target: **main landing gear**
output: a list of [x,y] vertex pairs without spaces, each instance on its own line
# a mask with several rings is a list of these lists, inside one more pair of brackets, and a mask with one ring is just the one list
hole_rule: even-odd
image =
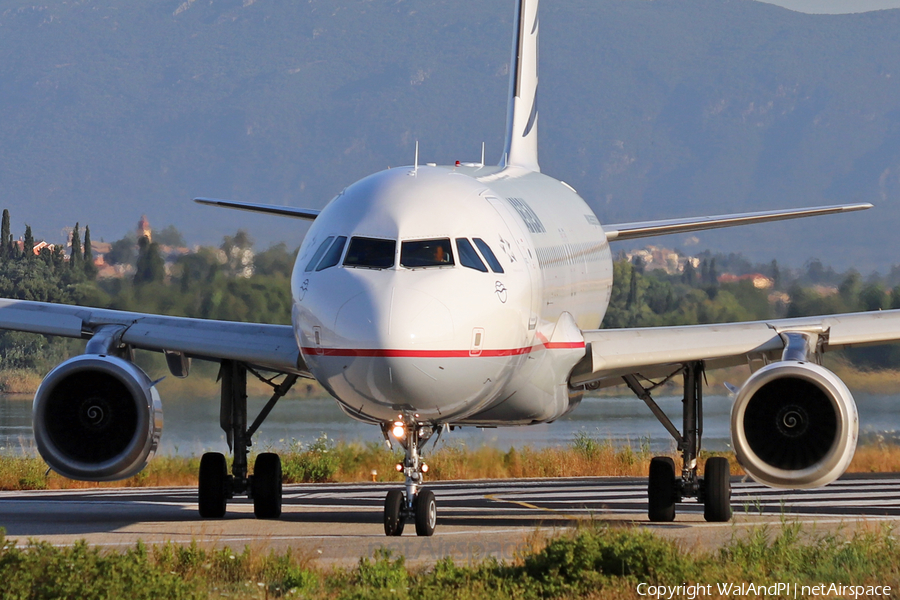
[[222,518],[225,514],[228,500],[241,495],[252,497],[255,517],[262,519],[275,519],[281,516],[282,496],[282,470],[279,455],[272,453],[263,453],[258,455],[255,462],[253,475],[248,475],[248,457],[252,437],[279,399],[284,396],[298,379],[297,375],[289,375],[278,385],[253,372],[260,379],[273,387],[273,395],[252,424],[247,427],[247,402],[246,385],[248,368],[245,364],[223,359],[220,371],[221,389],[220,424],[226,435],[229,447],[234,453],[232,472],[229,476],[225,455],[218,453],[205,453],[201,459],[199,478],[199,513],[202,518]]
[[675,504],[686,498],[696,498],[703,502],[705,520],[711,522],[727,522],[732,516],[731,504],[730,467],[726,458],[714,457],[707,460],[703,479],[698,476],[697,459],[702,439],[702,391],[703,363],[698,361],[685,364],[679,371],[683,376],[684,384],[683,413],[683,436],[676,428],[652,398],[650,392],[664,382],[645,388],[634,375],[625,375],[624,380],[636,395],[643,400],[676,441],[678,450],[682,453],[682,471],[680,477],[676,476],[675,461],[669,457],[656,457],[651,460],[648,487],[648,515],[651,522],[672,522],[675,517]]
[[401,490],[392,490],[386,495],[384,513],[384,529],[387,536],[401,536],[406,522],[412,518],[418,536],[432,536],[436,526],[436,506],[435,497],[432,491],[421,488],[428,466],[421,459],[419,452],[420,446],[426,442],[439,427],[430,428],[418,424],[413,417],[401,417],[397,422],[381,426],[387,441],[389,431],[405,450],[404,462],[397,464],[397,470],[406,474],[405,493]]

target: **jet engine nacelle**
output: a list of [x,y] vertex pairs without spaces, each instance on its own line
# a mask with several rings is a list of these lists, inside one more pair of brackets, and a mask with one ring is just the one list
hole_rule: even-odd
[[162,428],[162,407],[158,393],[148,376],[136,365],[120,358],[103,355],[82,355],[63,362],[46,376],[36,392],[33,407],[33,426],[37,447],[42,457],[54,471],[68,478],[89,481],[107,481],[123,479],[134,475],[144,468],[157,448]]
[[733,447],[741,465],[755,480],[773,487],[808,488],[826,485],[844,473],[854,454],[858,437],[858,415],[856,405],[848,388],[835,374],[815,363],[783,361],[764,366],[751,376],[740,390],[732,408],[731,425]]

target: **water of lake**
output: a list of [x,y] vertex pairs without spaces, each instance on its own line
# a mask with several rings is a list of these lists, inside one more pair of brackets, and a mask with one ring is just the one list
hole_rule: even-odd
[[[552,424],[494,429],[463,428],[447,433],[441,443],[464,444],[469,447],[487,445],[503,449],[526,446],[539,447],[569,445],[579,431],[620,445],[631,444],[635,446],[648,439],[653,451],[664,451],[675,447],[673,441],[641,401],[633,397],[609,398],[587,398],[569,415]],[[383,439],[377,427],[357,422],[344,415],[332,399],[282,400],[272,412],[255,439],[256,448],[278,450],[298,441],[306,445],[325,433],[331,439],[347,441],[379,442]],[[165,420],[160,449],[161,454],[199,455],[208,450],[227,451],[224,435],[218,425],[218,399],[176,398],[163,399]],[[0,453],[34,452],[31,419],[31,399],[27,397],[0,397]],[[857,393],[855,397],[860,411],[860,428],[864,440],[880,433],[896,440],[900,429],[900,395],[876,395]],[[725,396],[704,397],[704,449],[726,450],[730,444],[729,423],[732,398]],[[658,402],[680,430],[680,397],[661,397]],[[252,420],[268,398],[258,397],[248,401]]]

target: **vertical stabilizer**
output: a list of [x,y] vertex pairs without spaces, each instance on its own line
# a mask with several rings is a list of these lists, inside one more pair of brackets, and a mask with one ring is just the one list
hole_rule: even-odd
[[510,83],[505,147],[501,166],[519,166],[535,171],[539,171],[537,148],[537,133],[538,35],[539,31],[538,12],[538,0],[518,0],[515,24],[515,29],[510,66]]

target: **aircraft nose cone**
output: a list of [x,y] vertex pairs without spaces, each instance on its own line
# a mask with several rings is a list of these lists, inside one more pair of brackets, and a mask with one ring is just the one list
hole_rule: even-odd
[[470,354],[471,332],[455,332],[452,308],[434,293],[396,281],[373,279],[356,286],[355,292],[335,312],[333,329],[323,323],[320,347],[312,348],[306,356],[308,365],[318,380],[354,414],[382,421],[394,419],[399,412],[414,412],[425,420],[442,421],[473,412],[491,397],[500,381],[497,374],[507,366],[505,357],[486,359]]
[[449,309],[435,297],[419,290],[391,287],[380,291],[377,295],[362,292],[349,299],[339,310],[336,316],[334,331],[337,339],[361,349],[379,349],[406,350],[430,346],[436,343],[451,342],[454,334],[452,317]]

